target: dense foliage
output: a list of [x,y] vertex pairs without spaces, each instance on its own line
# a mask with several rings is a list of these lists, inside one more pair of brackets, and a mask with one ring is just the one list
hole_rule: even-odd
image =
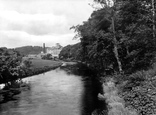
[[[63,63],[59,62],[51,61],[47,60],[37,59],[32,59],[25,57],[23,57],[20,53],[13,49],[1,48],[0,49],[0,83],[5,83],[12,82],[12,83],[17,80],[25,77],[34,75],[42,73],[53,69],[60,66]],[[51,54],[48,54],[44,57],[47,59],[51,59]]]
[[22,65],[22,56],[16,51],[12,49],[2,48],[0,48],[0,83],[5,83],[9,81],[15,80],[21,77],[22,76],[24,76],[26,67],[25,65]]
[[[120,95],[122,96],[125,101],[125,105],[126,107],[135,109],[138,113],[138,115],[155,115],[156,113],[156,79],[156,67],[152,68],[154,69],[150,69],[146,71],[142,70],[143,71],[139,71],[130,75],[128,75],[124,76],[124,79],[127,79],[123,81],[124,80],[118,77],[119,78],[117,78],[121,83],[119,83],[123,85],[120,91],[121,91]],[[125,83],[123,84],[122,82],[123,82]]]
[[[83,24],[71,27],[77,32],[75,37],[80,39],[81,52],[82,60],[90,65],[100,73],[107,75],[110,74],[114,74],[113,77],[115,76],[117,82],[120,87],[121,95],[125,102],[126,107],[134,109],[137,111],[138,115],[155,115],[156,113],[156,77],[156,67],[150,68],[155,62],[156,51],[155,20],[156,19],[155,10],[156,4],[154,0],[93,0],[96,2],[93,5],[96,9],[91,15],[89,19],[83,22]],[[123,74],[116,74],[121,73]]]
[[43,55],[42,58],[43,59],[50,60],[54,59],[52,58],[52,54],[45,54],[47,55]]
[[[84,61],[90,64],[100,71],[106,71],[117,72],[119,71],[118,67],[117,56],[122,65],[123,72],[128,72],[148,67],[153,61],[155,55],[156,47],[156,40],[153,36],[152,19],[152,12],[151,5],[150,1],[140,1],[136,0],[132,1],[128,0],[125,1],[116,2],[116,7],[111,6],[103,7],[95,11],[91,14],[90,18],[81,25],[78,25],[73,27],[78,34],[74,37],[79,37],[81,41],[81,45],[83,60]],[[117,50],[118,55],[114,54]],[[115,12],[113,16],[112,14],[113,10]],[[114,19],[114,23],[112,23],[112,18]],[[113,32],[113,25],[115,26]],[[115,35],[116,40],[113,39]],[[114,50],[116,46],[116,51]],[[98,0],[103,1],[105,0]]]
[[82,56],[80,56],[81,49],[80,44],[81,43],[79,43],[72,45],[68,45],[64,47],[63,48],[60,53],[59,55],[60,59],[61,59],[68,60],[66,59],[73,60],[80,60]]

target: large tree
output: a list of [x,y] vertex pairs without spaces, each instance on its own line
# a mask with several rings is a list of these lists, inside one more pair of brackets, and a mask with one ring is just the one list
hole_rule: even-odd
[[106,13],[110,13],[111,21],[111,31],[113,38],[113,42],[114,46],[113,50],[118,66],[119,72],[121,73],[123,72],[122,65],[121,60],[120,62],[118,47],[118,42],[116,34],[117,34],[116,30],[115,28],[116,24],[115,22],[117,21],[115,21],[117,17],[116,18],[116,14],[118,10],[118,8],[120,4],[117,4],[119,3],[115,1],[117,0],[93,0],[96,2],[100,4],[101,4],[102,8],[106,8],[104,9],[107,10],[111,11]]
[[155,38],[155,0],[151,0],[152,8],[152,16],[153,18],[152,17],[153,27],[153,38]]
[[83,54],[84,61],[91,64],[97,69],[101,71],[110,70],[121,72],[124,71],[139,70],[137,69],[148,67],[152,62],[156,49],[155,40],[153,37],[153,23],[151,1],[132,0],[118,1],[114,1],[114,5],[112,2],[107,3],[105,0],[96,0],[102,7],[96,10],[91,14],[90,18],[81,25],[74,26],[74,28],[77,33],[76,37],[80,37]]

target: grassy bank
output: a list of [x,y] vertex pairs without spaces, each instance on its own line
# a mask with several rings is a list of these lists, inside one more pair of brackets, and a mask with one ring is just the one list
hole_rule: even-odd
[[153,67],[147,70],[141,70],[131,74],[127,75],[116,75],[107,77],[103,79],[103,83],[104,95],[99,95],[99,97],[105,99],[108,104],[109,112],[109,114],[107,115],[119,115],[117,114],[124,115],[156,115],[156,65],[153,66]]
[[32,67],[33,68],[37,68],[50,67],[57,67],[61,65],[63,63],[60,61],[58,61],[46,60],[35,58],[31,60],[32,62],[31,68]]
[[[108,115],[156,115],[156,65],[155,63],[152,67],[146,70],[141,70],[134,72],[130,74],[125,74],[119,75],[119,74],[107,76],[103,77],[100,79],[103,84],[103,94],[99,94],[98,97],[103,100],[107,103],[108,111]],[[96,113],[92,115],[100,115]]]
[[39,74],[52,70],[57,68],[63,64],[61,63],[63,62],[59,61],[45,60],[37,58],[34,58],[30,60],[32,62],[30,66],[26,71],[26,74],[22,77],[26,77]]
[[115,83],[114,79],[109,77],[110,78],[106,78],[105,81],[102,86],[103,86],[103,94],[98,94],[98,98],[101,100],[102,100],[106,101],[108,110],[108,113],[106,114],[111,115],[137,115],[136,111],[134,110],[136,109],[129,109],[129,108],[125,106],[125,102],[123,98],[119,95],[119,90],[120,90],[118,86]]

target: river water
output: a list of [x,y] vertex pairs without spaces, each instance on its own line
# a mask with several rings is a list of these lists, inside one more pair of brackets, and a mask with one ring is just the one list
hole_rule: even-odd
[[25,90],[24,90],[19,94],[15,96],[14,95],[14,100],[11,100],[5,103],[0,104],[0,115],[91,115],[91,114],[95,109],[99,109],[104,106],[104,103],[98,100],[97,95],[100,91],[100,85],[96,79],[92,77],[84,75],[78,74],[80,75],[77,75],[73,73],[69,73],[69,69],[68,71],[63,69],[57,68],[57,69],[38,75],[23,79],[25,82],[29,82],[29,88]]

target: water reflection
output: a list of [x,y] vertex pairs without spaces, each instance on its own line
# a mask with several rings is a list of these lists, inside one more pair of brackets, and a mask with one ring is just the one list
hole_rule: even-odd
[[28,81],[30,84],[31,89],[22,91],[21,94],[15,96],[13,97],[17,100],[7,102],[0,105],[0,115],[90,115],[92,111],[102,105],[97,99],[97,95],[99,92],[100,86],[97,80],[91,77],[77,75],[73,74],[67,70],[66,71],[59,68],[59,69],[54,70],[46,73],[24,79],[24,81]]

